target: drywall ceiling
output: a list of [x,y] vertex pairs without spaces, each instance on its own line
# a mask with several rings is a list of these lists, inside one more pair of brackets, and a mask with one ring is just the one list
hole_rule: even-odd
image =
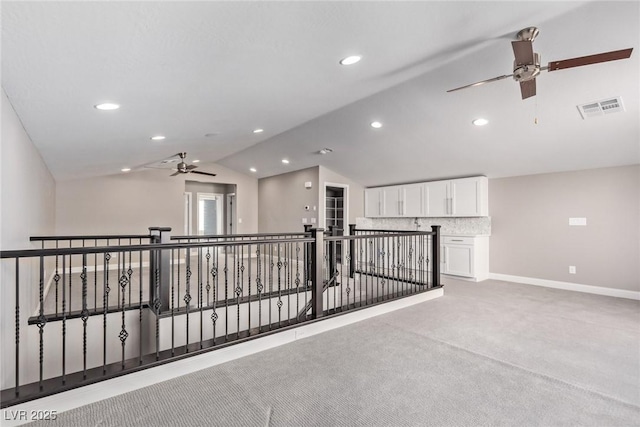
[[[122,167],[138,167],[186,150],[205,169],[215,172],[215,162],[248,174],[251,166],[263,177],[320,164],[367,186],[480,174],[496,177],[639,163],[639,2],[359,2],[2,2],[2,85],[25,128],[57,180],[118,173]],[[445,90],[511,72],[513,55],[510,43],[519,29],[533,25],[541,30],[533,46],[546,62],[631,47],[635,49],[631,59],[548,73],[537,78],[538,96],[522,101],[517,83],[509,79],[449,94]],[[582,120],[576,105],[621,95],[627,112]],[[107,100],[121,105],[120,110],[104,112],[92,107]],[[359,63],[346,68],[338,60],[353,53],[363,56]],[[486,127],[473,127],[470,122],[480,116],[490,120]],[[384,124],[377,131],[368,125],[376,119]],[[330,155],[316,154],[324,146],[334,149]],[[163,141],[150,141],[151,135],[166,135]]]

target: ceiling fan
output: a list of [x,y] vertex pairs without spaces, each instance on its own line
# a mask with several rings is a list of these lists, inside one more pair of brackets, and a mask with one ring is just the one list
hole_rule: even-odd
[[508,75],[504,75],[481,81],[446,91],[451,92],[471,87],[477,86],[511,77],[520,84],[522,100],[536,95],[536,77],[544,70],[553,71],[610,61],[630,58],[633,48],[607,52],[587,56],[549,62],[547,66],[540,66],[540,54],[534,53],[532,43],[539,33],[539,30],[535,27],[529,27],[522,30],[517,33],[517,41],[513,41],[512,45],[515,57],[513,73]]
[[193,173],[198,174],[210,176],[216,176],[216,174],[193,170],[198,167],[195,165],[189,165],[185,163],[185,160],[187,153],[183,152],[182,153],[178,153],[173,157],[178,156],[180,157],[180,162],[176,166],[176,172],[170,176],[175,176],[181,174]]

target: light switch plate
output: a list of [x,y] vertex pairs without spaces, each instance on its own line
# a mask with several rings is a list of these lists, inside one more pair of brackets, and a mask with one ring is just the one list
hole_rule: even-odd
[[569,218],[569,225],[572,226],[586,226],[587,224],[587,219],[585,218]]

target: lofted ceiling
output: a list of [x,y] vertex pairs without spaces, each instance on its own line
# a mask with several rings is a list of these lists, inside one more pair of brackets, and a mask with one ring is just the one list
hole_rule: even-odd
[[[25,128],[57,181],[118,173],[124,167],[138,167],[187,151],[191,160],[199,158],[202,170],[215,171],[216,164],[264,177],[321,164],[366,186],[483,174],[500,177],[640,163],[640,50],[640,2],[447,1],[379,2],[348,1],[94,2],[2,2],[2,86]],[[512,40],[521,28],[536,25],[541,32],[532,46],[542,57],[542,63],[626,48],[635,48],[630,59],[541,74],[537,79],[537,96],[522,101],[517,81],[508,79],[448,94],[446,90],[511,72],[513,64]],[[627,111],[583,120],[576,105],[621,96]],[[109,101],[122,105],[117,111],[98,111],[93,105]],[[350,66],[339,65],[339,60],[354,53],[362,56],[361,62]],[[475,127],[470,122],[479,116],[490,120],[487,126]],[[317,152],[326,146],[334,151],[323,156]],[[371,121],[380,121],[384,126],[373,130]],[[153,135],[166,135],[163,141],[151,141]]]

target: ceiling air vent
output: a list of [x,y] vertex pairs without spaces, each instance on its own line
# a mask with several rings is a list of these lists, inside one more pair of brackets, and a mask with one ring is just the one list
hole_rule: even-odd
[[583,119],[585,119],[624,111],[624,105],[621,97],[615,97],[604,100],[598,101],[576,106],[578,109]]

